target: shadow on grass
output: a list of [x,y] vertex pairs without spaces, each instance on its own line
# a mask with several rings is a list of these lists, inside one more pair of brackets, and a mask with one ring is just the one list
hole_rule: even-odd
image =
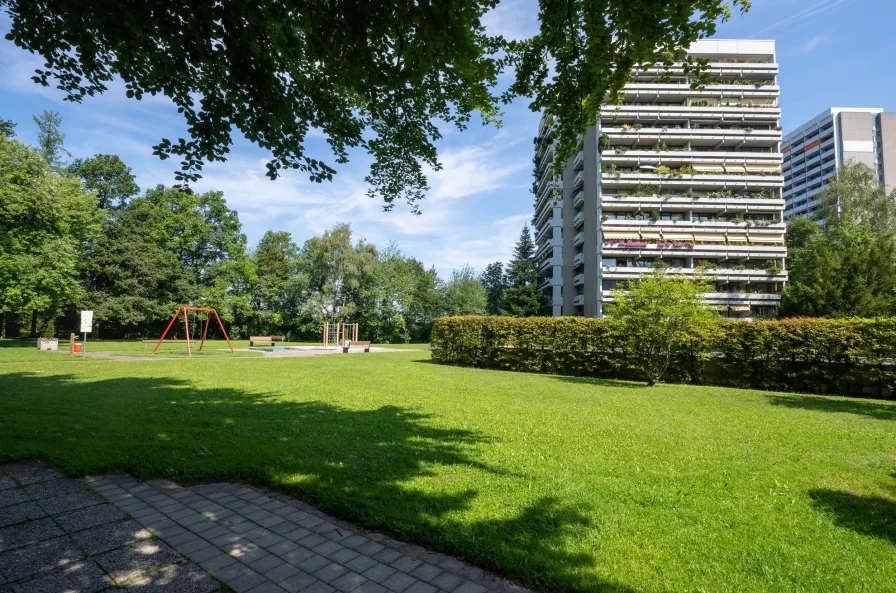
[[896,545],[896,503],[893,499],[878,497],[862,496],[846,492],[827,489],[818,489],[809,493],[815,505],[832,516],[837,524],[862,534],[887,540]]
[[[29,339],[13,338],[8,338],[0,340],[0,348],[28,348],[37,350],[37,339],[27,338]],[[60,339],[60,344],[63,342]]]
[[566,383],[581,385],[588,385],[596,387],[604,387],[641,390],[650,390],[646,383],[641,382],[627,381],[611,379],[604,379],[558,375],[549,375],[550,378]]
[[[631,389],[647,389],[646,383],[609,379],[605,379],[567,375],[558,375],[539,373],[527,373],[524,371],[515,371],[508,369],[479,369],[481,370],[515,372],[521,372],[535,376],[544,377],[572,384],[587,385],[599,387],[607,387]],[[411,362],[415,364],[425,364],[451,368],[471,368],[447,364],[443,364],[430,359],[412,360]]]
[[864,400],[851,400],[835,399],[830,397],[806,395],[768,395],[768,401],[773,405],[817,411],[839,413],[847,413],[861,415],[882,420],[896,420],[896,404],[887,404]]
[[[467,429],[438,426],[431,416],[397,406],[385,406],[375,409],[347,409],[320,402],[292,402],[276,396],[223,387],[200,389],[185,379],[129,377],[86,381],[76,376],[17,373],[1,376],[4,395],[0,402],[0,461],[38,457],[78,474],[126,471],[140,478],[166,477],[185,482],[236,480],[271,486],[301,496],[332,512],[462,556],[480,564],[536,582],[548,581],[555,586],[621,592],[630,590],[611,583],[595,583],[588,569],[598,561],[592,554],[572,549],[568,541],[588,523],[586,509],[571,509],[556,499],[541,499],[518,509],[514,517],[497,520],[473,520],[464,514],[477,496],[477,490],[456,484],[476,484],[476,475],[510,477],[500,469],[489,467],[478,459],[478,449],[490,443],[482,434]],[[459,482],[455,476],[472,473],[470,478]]]

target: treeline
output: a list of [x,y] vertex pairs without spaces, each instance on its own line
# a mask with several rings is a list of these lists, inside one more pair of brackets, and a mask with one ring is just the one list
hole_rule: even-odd
[[141,193],[131,169],[115,155],[101,155],[66,163],[59,114],[47,112],[34,119],[40,131],[37,148],[16,141],[14,124],[0,120],[0,332],[3,336],[64,335],[76,330],[78,309],[94,310],[94,336],[102,338],[156,337],[179,304],[215,307],[220,312],[233,336],[283,334],[294,340],[318,339],[323,320],[359,322],[362,337],[376,342],[427,342],[434,319],[442,315],[485,313],[487,294],[478,274],[467,265],[443,281],[432,267],[404,254],[393,244],[380,248],[363,240],[353,240],[350,225],[341,224],[299,246],[288,232],[268,231],[255,246],[248,246],[237,212],[228,208],[222,192],[195,193],[183,188],[158,186]]
[[789,223],[787,229],[788,282],[778,312],[780,317],[877,317],[896,316],[896,187],[888,193],[874,170],[861,163],[849,162],[840,168],[830,182],[818,195],[819,207],[811,218],[798,218]]

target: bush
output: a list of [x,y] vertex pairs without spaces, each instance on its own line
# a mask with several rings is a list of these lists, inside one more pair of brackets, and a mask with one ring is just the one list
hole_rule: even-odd
[[[776,321],[737,322],[718,320],[718,331],[708,333],[701,343],[689,342],[675,352],[672,363],[663,378],[668,381],[809,392],[896,398],[896,319],[831,319],[795,318]],[[438,363],[527,372],[607,378],[629,378],[624,363],[628,346],[626,337],[616,334],[609,319],[561,318],[527,318],[466,316],[436,319],[432,334],[433,359]]]

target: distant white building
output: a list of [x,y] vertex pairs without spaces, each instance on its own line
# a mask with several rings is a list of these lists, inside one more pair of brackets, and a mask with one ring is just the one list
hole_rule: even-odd
[[784,136],[782,151],[785,182],[783,194],[786,203],[785,218],[810,215],[818,208],[817,195],[841,166],[851,160],[867,164],[877,174],[879,183],[891,191],[896,184],[896,113],[885,113],[881,108],[830,108]]

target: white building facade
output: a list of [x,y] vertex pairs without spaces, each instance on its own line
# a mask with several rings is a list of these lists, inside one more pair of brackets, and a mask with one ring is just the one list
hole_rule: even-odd
[[786,203],[785,218],[811,216],[819,206],[818,195],[841,166],[851,161],[862,162],[874,171],[879,183],[891,191],[896,185],[896,113],[886,113],[880,108],[835,108],[829,109],[800,126],[785,136],[782,143],[784,182],[783,195]]
[[747,319],[773,315],[786,280],[782,189],[783,185],[778,75],[773,41],[701,40],[688,53],[709,60],[709,83],[701,90],[694,89],[681,67],[658,67],[635,72],[620,105],[608,105],[601,109],[600,123],[582,136],[578,152],[566,163],[556,163],[550,137],[554,122],[550,114],[543,115],[536,140],[535,225],[537,250],[545,280],[541,287],[549,294],[553,315],[603,316],[606,305],[612,302],[612,290],[652,269],[712,279],[713,291],[704,296],[727,317]]

